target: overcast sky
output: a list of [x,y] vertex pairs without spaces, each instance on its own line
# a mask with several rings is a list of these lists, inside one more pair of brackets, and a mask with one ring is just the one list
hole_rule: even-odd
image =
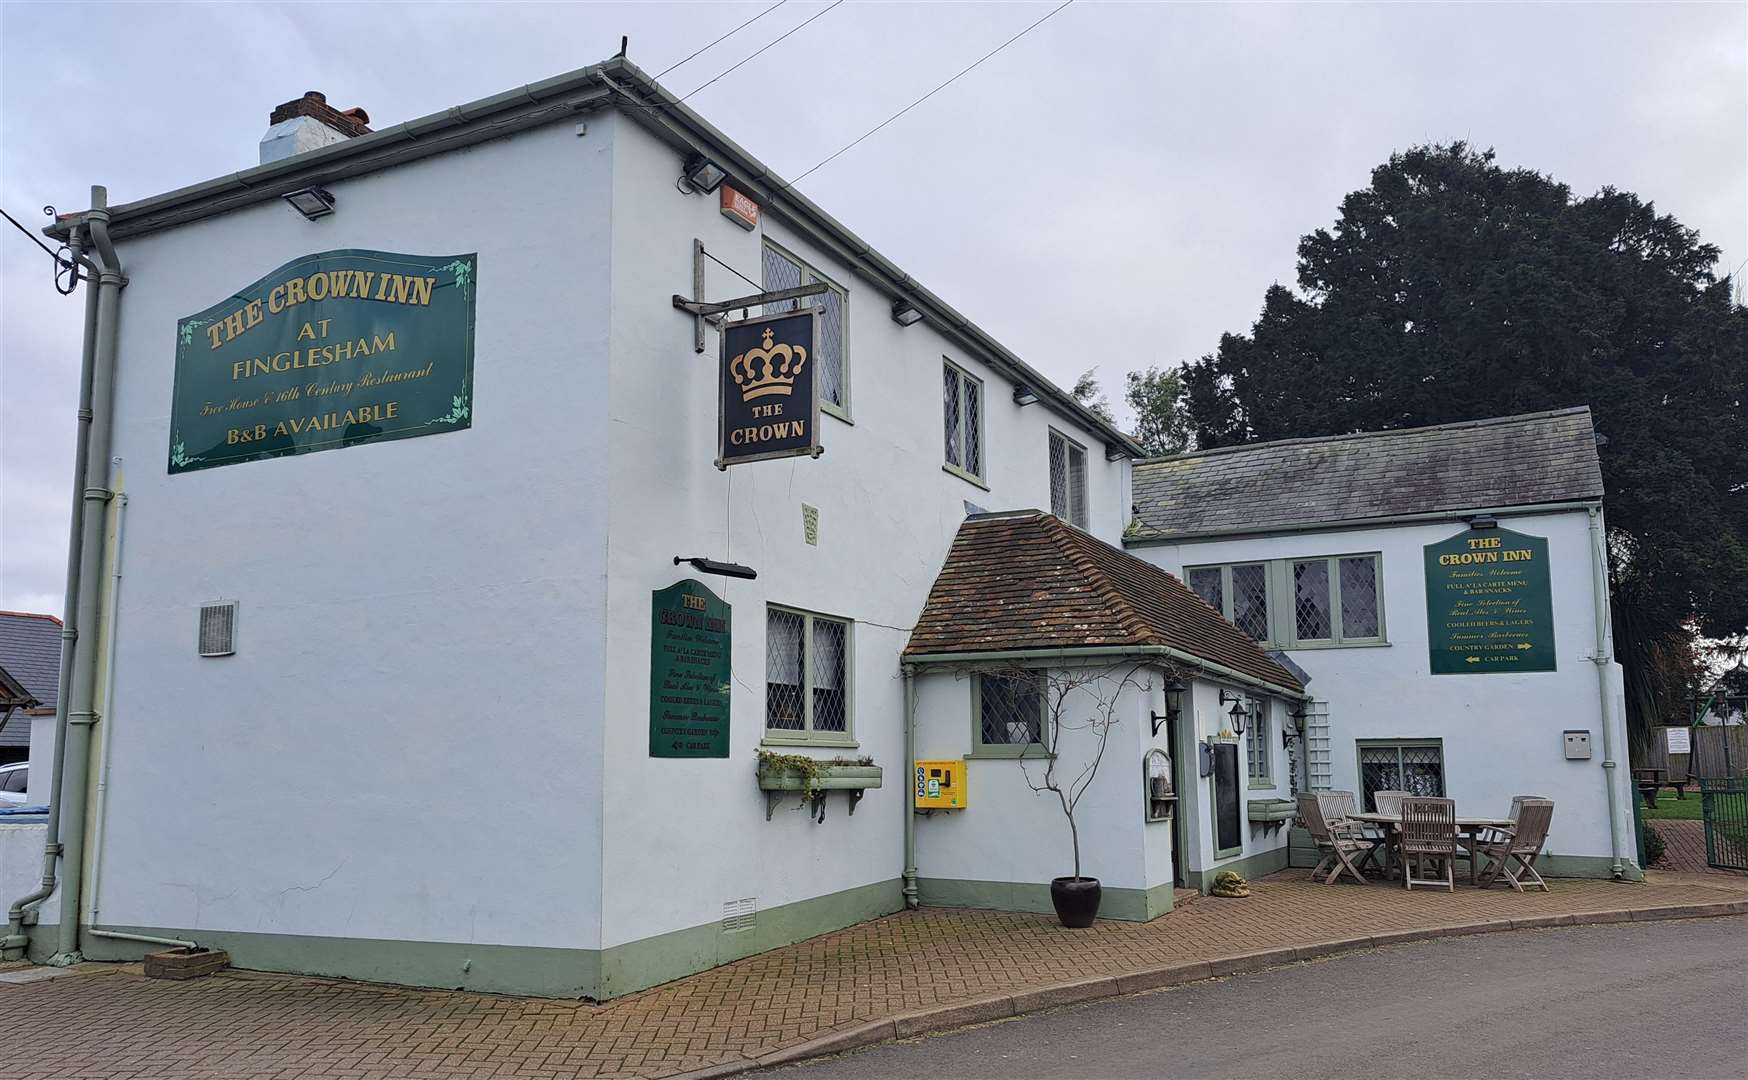
[[[802,183],[800,189],[1059,383],[1095,366],[1116,400],[1124,372],[1153,363],[1174,365],[1212,350],[1222,332],[1249,328],[1270,282],[1292,282],[1297,238],[1332,221],[1339,200],[1395,149],[1461,138],[1554,176],[1584,195],[1606,184],[1638,192],[1721,246],[1729,269],[1748,258],[1748,4],[1118,4],[1079,0],[985,65]],[[605,59],[630,35],[630,58],[653,75],[770,4],[750,4],[0,5],[0,205],[36,230],[44,204],[81,209],[92,183],[105,183],[115,204],[251,166],[271,107],[316,88],[338,107],[365,106],[378,128]],[[849,0],[688,102],[785,176],[800,173],[1045,13],[1054,3],[906,4]],[[48,258],[2,222],[0,226],[0,608],[60,613],[82,302],[54,293]],[[684,94],[827,5],[794,0],[663,79]]]

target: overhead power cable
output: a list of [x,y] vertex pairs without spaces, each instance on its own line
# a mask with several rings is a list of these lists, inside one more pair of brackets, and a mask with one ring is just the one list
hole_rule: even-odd
[[778,2],[758,13],[712,41],[688,56],[665,69],[654,77],[658,80],[729,38],[743,29],[786,4],[789,0],[778,0]]
[[1059,5],[945,81],[901,109],[860,136],[782,186],[782,190],[787,190],[799,182],[878,132],[1005,49],[1072,4],[1075,0],[1064,0]]
[[[0,215],[51,257],[55,265],[55,288],[63,295],[68,295],[76,288],[80,278],[78,266],[64,245],[60,252],[50,248],[35,234],[22,224],[8,212],[0,207]],[[52,215],[53,207],[45,207],[45,211]]]
[[[845,0],[835,0],[831,4],[790,29],[702,84],[678,98],[677,102],[684,102],[752,60],[842,4]],[[661,101],[654,103],[634,103],[636,107],[653,110],[665,109],[677,101]]]
[[24,235],[30,239],[41,249],[59,262],[60,258],[54,250],[50,248],[37,236],[1,207],[0,214]]

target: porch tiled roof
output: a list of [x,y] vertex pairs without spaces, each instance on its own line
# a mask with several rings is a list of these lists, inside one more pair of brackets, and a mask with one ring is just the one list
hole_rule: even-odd
[[1170,540],[1243,531],[1258,532],[1419,513],[1468,510],[1602,499],[1603,487],[1590,410],[1583,407],[1423,427],[1224,447],[1140,462],[1133,469],[1134,541]]
[[[45,614],[0,611],[0,666],[45,707],[52,709],[57,704],[61,648],[61,621],[54,616]],[[0,746],[29,746],[29,719],[15,716],[0,732]]]
[[906,646],[906,655],[1107,647],[1165,646],[1283,688],[1302,689],[1298,679],[1175,577],[1039,510],[970,516],[961,526]]

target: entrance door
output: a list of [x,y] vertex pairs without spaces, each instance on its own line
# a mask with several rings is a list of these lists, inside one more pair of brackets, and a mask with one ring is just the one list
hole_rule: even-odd
[[1217,741],[1211,743],[1213,771],[1213,798],[1215,854],[1217,858],[1229,857],[1242,851],[1243,835],[1242,811],[1239,804],[1238,747],[1236,742]]

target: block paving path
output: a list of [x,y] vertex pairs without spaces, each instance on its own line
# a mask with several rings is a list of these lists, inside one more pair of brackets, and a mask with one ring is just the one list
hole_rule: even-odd
[[1257,881],[1248,899],[1189,898],[1170,914],[1145,924],[1103,921],[1088,931],[1063,931],[1050,916],[940,908],[896,914],[603,1004],[529,999],[238,971],[180,983],[144,979],[136,965],[85,965],[62,976],[0,986],[0,1005],[9,1022],[2,1078],[192,1078],[655,1077],[779,1060],[1058,1004],[1448,931],[1479,932],[1524,926],[1715,913],[1721,903],[1748,913],[1748,884],[1729,877],[1654,873],[1646,884],[1560,880],[1549,894],[1459,889],[1454,895],[1382,885],[1315,886],[1297,869]]
[[1748,872],[1713,868],[1707,863],[1703,820],[1662,819],[1648,822],[1665,841],[1665,853],[1654,867],[1679,872],[1734,876],[1748,882]]

